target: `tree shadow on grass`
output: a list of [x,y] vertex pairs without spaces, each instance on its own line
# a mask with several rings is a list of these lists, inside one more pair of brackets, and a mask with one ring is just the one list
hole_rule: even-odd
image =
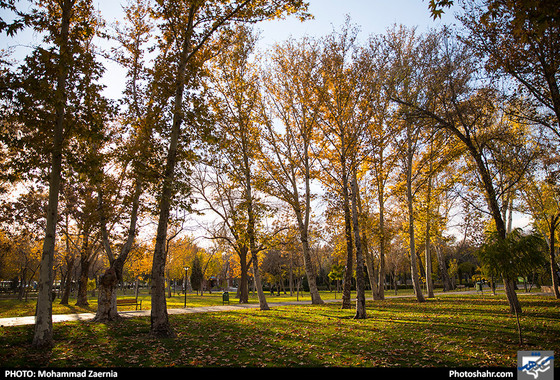
[[[56,323],[54,327],[55,347],[49,351],[30,351],[34,326],[20,326],[4,330],[9,336],[0,338],[0,354],[6,366],[44,367],[49,366],[131,367],[154,366],[252,366],[380,366],[509,365],[518,347],[514,318],[508,313],[506,300],[462,298],[442,299],[421,303],[411,300],[368,301],[367,307],[368,319],[354,320],[354,309],[341,309],[339,304],[311,305],[272,308],[268,311],[250,310],[196,314],[170,315],[170,321],[177,334],[176,339],[157,339],[149,336],[150,320],[146,317],[128,319],[107,323],[81,322]],[[549,313],[545,306],[556,306],[553,302],[526,301],[527,316],[523,316],[521,322],[531,343],[548,349],[559,350],[560,326],[554,313]],[[540,316],[536,324],[533,316]]]

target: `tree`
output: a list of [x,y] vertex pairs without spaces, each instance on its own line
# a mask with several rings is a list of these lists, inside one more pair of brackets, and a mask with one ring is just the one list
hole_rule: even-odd
[[534,227],[543,235],[548,246],[549,258],[549,266],[551,274],[551,280],[555,297],[560,298],[558,271],[558,265],[556,261],[556,237],[558,228],[560,225],[560,192],[557,184],[556,155],[552,155],[553,159],[546,159],[543,166],[545,176],[541,179],[536,179],[538,172],[526,177],[521,187],[526,209],[528,210],[534,221]]
[[[295,285],[300,281],[302,275],[306,275],[306,271],[305,260],[303,256],[303,248],[301,242],[301,233],[294,216],[292,207],[286,204],[286,208],[279,208],[274,223],[275,228],[274,235],[271,237],[269,246],[272,250],[277,251],[282,261],[282,277],[287,278],[290,295],[293,295]],[[310,258],[314,265],[320,266],[321,258],[319,254],[320,247],[314,251],[318,254],[314,257],[311,256],[314,250],[311,248],[317,245],[317,232],[313,227],[309,227],[308,241],[310,249]],[[307,282],[310,292],[312,286]]]
[[[159,216],[154,255],[152,278],[152,295],[151,334],[158,336],[173,336],[168,319],[164,290],[165,248],[168,221],[174,192],[176,188],[176,169],[180,152],[184,155],[192,140],[181,128],[185,119],[185,95],[192,95],[185,92],[185,86],[196,87],[198,68],[204,60],[204,49],[209,48],[213,38],[221,29],[225,31],[232,22],[254,22],[300,12],[300,17],[304,18],[307,4],[299,0],[286,0],[272,3],[261,0],[237,0],[224,2],[212,1],[160,1],[155,12],[160,20],[161,32],[161,58],[164,63],[160,69],[168,71],[171,66],[174,71],[169,81],[173,93],[170,97],[172,104],[170,108],[171,120],[165,168],[158,206]],[[168,61],[164,58],[168,51],[178,52]]]
[[341,265],[333,265],[330,272],[328,273],[328,277],[331,281],[335,281],[336,285],[335,292],[339,290],[339,283],[343,278],[343,273],[344,267]]
[[202,294],[203,274],[201,259],[199,255],[195,255],[195,256],[191,264],[191,271],[190,280],[191,286],[197,291],[197,295],[199,290],[200,290]]
[[387,85],[391,86],[388,90],[391,97],[406,100],[399,103],[401,140],[400,144],[405,191],[405,198],[408,211],[408,219],[407,224],[412,281],[415,294],[419,303],[425,301],[420,285],[420,280],[418,271],[416,234],[415,227],[415,209],[414,199],[421,186],[418,182],[421,172],[418,157],[426,138],[430,131],[425,121],[417,118],[410,117],[410,112],[407,105],[416,103],[422,98],[423,84],[421,79],[422,73],[422,67],[427,67],[431,52],[435,44],[433,36],[415,37],[415,31],[401,27],[390,32],[388,44],[392,47],[392,53],[390,57],[392,64],[392,70]]
[[[431,135],[430,148],[425,154],[423,159],[430,161],[429,165],[424,165],[428,182],[427,187],[424,191],[425,201],[421,203],[420,211],[426,226],[424,235],[426,255],[426,276],[433,271],[427,267],[433,262],[431,258],[435,250],[438,271],[443,284],[444,291],[452,289],[448,274],[447,262],[444,253],[449,238],[444,235],[452,219],[452,214],[458,205],[457,201],[462,192],[456,190],[461,180],[458,161],[464,154],[464,149],[453,137],[439,131]],[[444,148],[435,149],[436,146]]]
[[233,184],[239,188],[243,198],[242,209],[246,219],[246,234],[244,238],[251,254],[251,262],[253,266],[253,276],[258,294],[261,310],[269,310],[262,288],[260,273],[258,266],[258,256],[257,225],[263,216],[259,210],[264,210],[259,205],[258,197],[256,193],[256,175],[257,161],[260,160],[262,126],[260,122],[260,91],[258,78],[254,69],[249,60],[254,50],[256,39],[246,27],[238,27],[234,39],[235,43],[230,54],[224,54],[217,57],[212,75],[213,79],[212,83],[215,93],[212,103],[216,122],[219,128],[216,132],[219,142],[218,146],[223,153],[228,166],[234,170],[228,170],[228,176]]
[[[43,45],[34,49],[12,77],[10,96],[12,111],[8,116],[7,130],[2,129],[2,139],[10,149],[10,163],[12,171],[20,174],[19,178],[48,178],[49,195],[46,216],[46,223],[39,279],[36,320],[33,342],[34,346],[50,346],[52,342],[52,299],[53,267],[60,188],[62,181],[63,167],[72,163],[72,156],[67,152],[74,147],[70,142],[71,137],[86,133],[87,126],[83,122],[92,114],[87,109],[99,99],[99,86],[95,85],[101,70],[89,48],[89,41],[96,32],[100,21],[94,14],[91,2],[86,0],[65,0],[61,1],[37,2],[32,11],[27,14],[17,12],[21,17],[6,30],[10,33],[24,24],[31,26],[37,31],[43,32]],[[1,4],[15,9],[13,2],[9,1]],[[88,127],[99,128],[99,123]]]
[[90,267],[97,256],[101,247],[99,240],[100,236],[98,227],[97,200],[94,196],[91,187],[86,184],[78,190],[81,190],[76,198],[80,201],[74,203],[75,211],[70,213],[74,215],[74,220],[76,224],[76,237],[72,243],[77,247],[80,269],[77,280],[78,284],[78,288],[76,306],[85,306],[89,305],[87,298],[87,287],[89,276]]
[[[357,30],[348,20],[340,33],[334,32],[324,39],[321,67],[322,82],[324,89],[319,133],[317,135],[318,142],[315,149],[323,172],[327,175],[320,179],[331,195],[338,197],[344,219],[347,258],[343,286],[343,299],[342,308],[350,308],[350,292],[355,256],[357,265],[362,266],[364,262],[361,247],[361,241],[355,239],[360,233],[359,229],[353,232],[357,221],[357,214],[352,214],[351,201],[357,202],[357,193],[351,194],[351,185],[354,172],[361,161],[362,131],[366,124],[366,119],[359,109],[364,92],[370,90],[359,80],[360,68],[352,63],[356,47]],[[364,306],[362,267],[356,269],[359,275],[357,306],[360,314],[365,313]],[[355,185],[354,192],[359,191]],[[356,256],[353,255],[356,247]]]
[[560,42],[558,38],[560,31],[560,13],[557,2],[553,0],[535,1],[530,0],[510,1],[483,0],[478,3],[464,3],[464,14],[459,18],[469,33],[464,38],[465,43],[471,45],[478,56],[484,59],[488,71],[506,75],[515,80],[528,97],[534,100],[535,106],[531,112],[522,112],[520,116],[536,121],[547,128],[556,138],[560,138],[560,94],[558,57],[560,53]]
[[[314,140],[314,132],[318,126],[322,101],[319,66],[320,53],[318,43],[305,39],[299,43],[290,39],[282,45],[276,45],[270,57],[271,66],[263,79],[266,95],[267,104],[271,109],[271,116],[266,119],[266,128],[263,136],[266,146],[263,155],[262,165],[266,174],[265,191],[287,203],[292,209],[296,219],[301,243],[306,274],[313,304],[323,304],[316,283],[316,271],[311,257],[309,237],[312,208],[312,185],[314,166],[312,152]],[[280,121],[283,129],[279,130],[274,120]]]
[[406,200],[408,211],[408,226],[409,248],[411,263],[412,280],[415,294],[418,301],[422,302],[425,300],[420,287],[417,260],[417,254],[415,238],[415,223],[413,183],[413,160],[415,155],[417,140],[414,136],[418,136],[419,129],[413,128],[411,121],[405,121],[406,136],[405,139],[405,158],[404,165],[406,185]]
[[429,8],[431,15],[434,20],[437,18],[441,18],[441,17],[444,13],[444,8],[448,8],[454,5],[454,0],[430,0],[429,3]]
[[245,202],[238,185],[233,183],[228,176],[228,166],[223,155],[216,154],[208,164],[204,163],[196,166],[191,179],[194,193],[205,205],[197,207],[197,211],[205,215],[209,214],[214,216],[211,225],[203,225],[208,234],[208,239],[225,241],[232,248],[237,255],[240,268],[240,278],[238,290],[239,303],[248,303],[248,291],[249,269],[252,265],[250,256],[248,258],[249,248],[247,238],[247,220],[243,206]]
[[546,250],[546,244],[542,236],[537,233],[533,233],[525,234],[521,229],[517,228],[509,233],[505,239],[501,239],[495,230],[487,232],[485,242],[476,254],[481,262],[485,273],[499,277],[508,278],[511,282],[520,275],[525,275],[536,268],[544,266],[546,262],[544,254]]
[[30,288],[31,282],[35,277],[36,272],[39,268],[39,259],[41,250],[40,241],[35,239],[34,236],[26,233],[27,231],[24,230],[16,234],[2,231],[0,236],[1,246],[5,255],[0,262],[3,264],[3,271],[2,276],[5,278],[13,278],[19,280],[18,300],[27,300],[27,293]]
[[[372,36],[368,41],[361,55],[361,64],[366,65],[365,74],[362,79],[371,89],[364,105],[371,108],[370,112],[371,116],[365,132],[366,149],[365,160],[366,170],[370,173],[373,189],[371,193],[376,195],[378,219],[370,240],[377,242],[378,250],[378,279],[374,278],[375,271],[371,255],[366,255],[366,262],[374,299],[384,299],[384,286],[386,270],[386,253],[389,242],[386,221],[387,216],[386,209],[390,194],[388,188],[398,158],[394,136],[397,132],[397,118],[384,89],[384,83],[387,79],[389,67],[387,58],[390,53],[390,47],[383,36]],[[369,220],[374,217],[368,209],[374,204],[366,190],[363,201],[363,212]],[[373,251],[372,245],[369,250]]]
[[[118,316],[116,302],[116,287],[118,282],[122,281],[124,266],[132,249],[137,233],[137,222],[139,217],[141,197],[150,183],[155,181],[149,179],[154,170],[149,163],[153,152],[149,147],[157,146],[154,142],[152,136],[153,127],[150,123],[158,109],[157,104],[154,108],[154,88],[147,85],[150,78],[145,62],[143,47],[148,41],[153,26],[149,17],[150,13],[148,3],[142,0],[128,2],[124,9],[126,23],[122,30],[117,30],[117,37],[121,50],[116,55],[117,59],[127,70],[127,82],[122,102],[124,106],[121,129],[117,135],[121,141],[120,150],[112,154],[114,163],[105,162],[115,173],[115,167],[120,169],[119,178],[112,178],[110,174],[104,172],[100,167],[98,175],[102,178],[98,184],[97,193],[97,203],[103,247],[108,258],[110,266],[100,278],[98,297],[98,308],[94,320],[100,322],[115,320]],[[114,251],[114,244],[111,240],[108,223],[117,224],[115,219],[121,217],[109,211],[108,205],[113,205],[112,209],[117,208],[116,204],[109,199],[112,193],[114,198],[129,202],[130,215],[127,232],[118,255]],[[130,183],[123,196],[117,183],[126,181]],[[131,137],[126,139],[128,133]]]
[[67,92],[66,85],[68,73],[68,68],[71,64],[70,41],[70,27],[72,20],[72,9],[75,4],[70,0],[66,0],[62,3],[56,4],[61,8],[55,10],[60,12],[62,16],[60,20],[60,36],[52,36],[59,50],[58,71],[56,78],[55,106],[56,122],[52,137],[51,170],[49,181],[49,198],[47,216],[46,234],[43,247],[38,288],[38,293],[35,328],[33,342],[34,346],[39,347],[50,346],[53,340],[52,323],[52,272],[56,231],[56,224],[58,212],[58,201],[60,186],[62,166],[62,151],[64,142],[65,120]]
[[[503,166],[519,166],[511,169],[516,175],[516,183],[525,171],[527,163],[525,148],[517,136],[508,129],[508,118],[500,118],[503,114],[498,106],[499,92],[489,84],[481,85],[477,66],[473,52],[465,45],[453,42],[449,39],[443,39],[434,52],[440,51],[431,59],[432,64],[424,67],[429,75],[422,78],[423,83],[430,83],[425,88],[427,92],[422,101],[411,102],[392,95],[393,100],[410,108],[410,113],[416,117],[432,120],[435,128],[446,130],[462,143],[476,171],[478,180],[484,192],[486,202],[500,239],[506,239],[507,231],[500,204],[501,195],[497,191],[494,179],[497,170]],[[503,278],[511,312],[520,312],[521,308],[511,279]],[[507,151],[499,152],[506,147],[517,150],[518,154],[509,156],[513,161],[505,159]],[[435,56],[439,57],[439,65],[433,60]],[[494,161],[490,156],[500,159]]]
[[[464,41],[473,47],[479,57],[485,60],[486,67],[489,72],[507,76],[516,82],[526,98],[533,102],[533,106],[514,111],[517,117],[539,123],[547,129],[557,141],[560,136],[560,101],[558,56],[560,51],[560,44],[557,37],[560,32],[558,4],[554,1],[534,1],[526,0],[505,2],[493,0],[485,0],[477,4],[464,4],[464,13],[460,19],[469,32]],[[551,265],[553,284],[555,283],[554,254],[551,249]],[[555,222],[553,217],[548,223],[552,230]],[[555,239],[550,240],[552,249]],[[555,287],[556,298],[560,296]]]
[[[449,214],[456,205],[456,197],[453,190],[461,178],[453,172],[458,169],[457,160],[464,154],[464,150],[456,140],[445,131],[427,128],[423,150],[420,152],[418,170],[421,185],[416,193],[417,202],[415,206],[416,218],[418,225],[416,233],[418,240],[423,242],[423,249],[425,253],[424,272],[427,297],[432,299],[434,295],[433,273],[436,272],[434,264],[439,264],[445,290],[449,290],[448,282],[446,278],[447,269],[445,261],[441,255],[441,247],[437,248],[443,241],[443,235],[449,220]],[[434,248],[439,257],[434,260]]]

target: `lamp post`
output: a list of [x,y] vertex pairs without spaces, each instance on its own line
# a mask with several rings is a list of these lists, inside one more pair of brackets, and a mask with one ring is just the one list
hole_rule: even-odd
[[188,267],[184,267],[185,273],[184,290],[184,308],[186,308],[187,289],[188,273]]

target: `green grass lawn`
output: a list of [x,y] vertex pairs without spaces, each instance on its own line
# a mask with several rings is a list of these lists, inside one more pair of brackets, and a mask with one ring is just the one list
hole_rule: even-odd
[[[322,305],[283,306],[264,311],[253,309],[234,311],[176,315],[170,315],[170,321],[177,335],[175,339],[155,339],[149,335],[150,322],[148,317],[128,319],[108,324],[85,322],[59,323],[55,325],[55,347],[49,351],[39,351],[32,348],[33,326],[23,326],[0,328],[0,363],[5,367],[191,367],[325,367],[504,367],[515,368],[517,350],[550,350],[560,352],[560,303],[551,297],[534,295],[520,296],[524,312],[520,318],[524,341],[523,345],[519,344],[515,317],[509,313],[505,296],[448,294],[420,304],[412,298],[393,298],[382,301],[367,301],[368,318],[364,320],[353,320],[354,310],[341,310],[339,302]],[[275,301],[272,297],[268,297],[270,303]]]

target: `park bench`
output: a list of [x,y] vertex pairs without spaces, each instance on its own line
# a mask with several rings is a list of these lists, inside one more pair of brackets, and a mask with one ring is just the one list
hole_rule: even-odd
[[139,306],[141,311],[141,306],[142,300],[138,301],[138,299],[126,298],[128,299],[117,299],[116,302],[117,307],[123,305],[134,305],[136,306],[136,310],[138,310],[138,306]]

